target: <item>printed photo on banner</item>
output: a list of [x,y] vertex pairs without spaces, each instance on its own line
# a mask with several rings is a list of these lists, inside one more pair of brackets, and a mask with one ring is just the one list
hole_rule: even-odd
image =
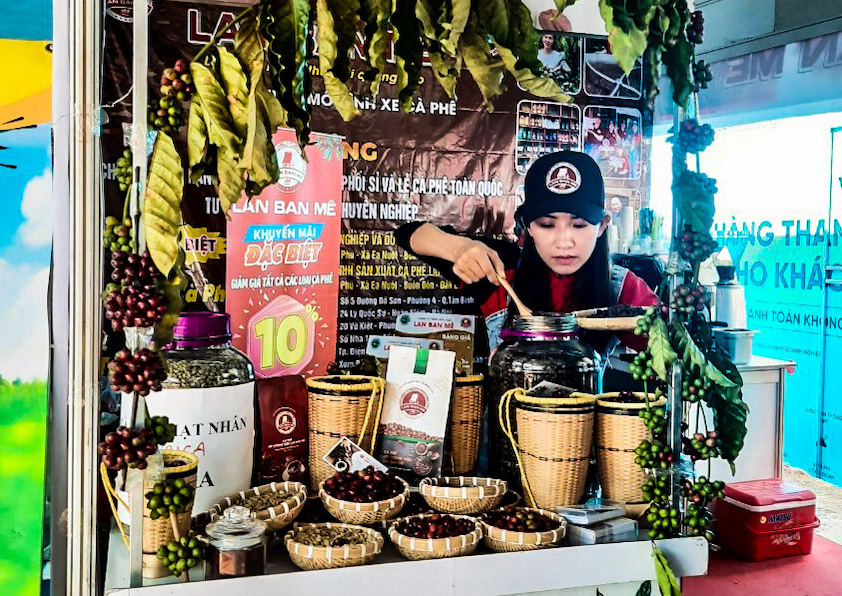
[[524,0],[523,2],[529,9],[533,17],[534,25],[537,29],[598,35],[606,35],[605,25],[599,13],[599,5],[597,1],[572,3],[564,9],[563,14],[559,14],[555,0]]
[[584,111],[583,125],[584,149],[599,165],[604,176],[608,178],[637,179],[641,176],[642,146],[641,115],[638,110],[630,108],[587,106]]
[[641,206],[641,194],[637,189],[623,188],[605,188],[605,209],[611,216],[611,222],[608,229],[609,245],[613,253],[627,253],[632,245],[637,229],[637,214]]
[[556,82],[564,92],[572,96],[580,92],[581,84],[582,42],[581,38],[544,31],[541,35],[538,53],[538,58],[543,66],[543,74]]
[[580,130],[581,111],[578,105],[543,101],[522,100],[518,103],[517,123],[516,169],[519,174],[525,174],[530,165],[540,156],[566,149],[579,150],[581,137]]
[[595,39],[589,38],[585,40],[584,79],[584,88],[586,93],[591,96],[627,99],[640,99],[642,95],[642,80],[643,76],[642,61],[639,59],[630,73],[626,74],[616,62],[610,51],[608,41],[604,39]]

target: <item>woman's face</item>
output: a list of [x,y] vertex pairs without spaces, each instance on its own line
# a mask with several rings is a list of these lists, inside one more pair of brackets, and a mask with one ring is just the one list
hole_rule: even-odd
[[614,132],[616,128],[614,122],[609,122],[609,132]]
[[546,35],[542,36],[542,45],[545,50],[549,50],[553,47],[554,37],[551,35]]
[[539,256],[553,273],[560,276],[570,275],[578,271],[590,257],[594,250],[597,240],[603,233],[611,218],[607,214],[599,224],[592,224],[569,213],[554,213],[536,219],[529,224],[528,233],[532,236]]

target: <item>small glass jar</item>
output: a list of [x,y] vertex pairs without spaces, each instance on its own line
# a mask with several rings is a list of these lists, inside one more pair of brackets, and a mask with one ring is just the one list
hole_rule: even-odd
[[501,335],[502,343],[492,357],[489,366],[489,421],[488,462],[490,475],[507,481],[514,491],[521,485],[520,473],[514,453],[499,424],[498,409],[500,399],[507,391],[517,388],[528,390],[544,381],[562,385],[576,391],[598,393],[600,385],[601,357],[592,347],[580,340],[575,314],[539,314],[527,317],[515,317],[510,327],[503,329]]
[[164,388],[199,388],[220,387],[243,384],[254,380],[254,368],[247,356],[231,346],[230,317],[227,313],[195,312],[183,312],[180,316],[173,330],[173,341],[165,353],[167,364],[168,376],[163,384]]
[[207,560],[206,579],[211,579],[263,575],[266,568],[266,522],[252,518],[249,508],[240,506],[232,506],[224,510],[222,518],[207,525],[206,532],[210,539],[210,543],[207,549]]

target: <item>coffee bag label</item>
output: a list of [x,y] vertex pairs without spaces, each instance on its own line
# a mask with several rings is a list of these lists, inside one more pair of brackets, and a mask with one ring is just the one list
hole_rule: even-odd
[[366,354],[378,359],[383,366],[383,377],[388,369],[388,359],[391,348],[396,345],[415,348],[421,348],[431,350],[438,350],[443,349],[443,342],[440,340],[434,340],[417,337],[407,337],[393,336],[373,335],[369,337],[366,349]]
[[258,464],[261,483],[291,481],[305,482],[308,476],[308,409],[306,385],[302,376],[297,375],[257,380],[260,427],[260,447]]
[[395,334],[403,337],[424,338],[441,342],[445,350],[449,350],[455,352],[455,368],[458,373],[469,375],[473,373],[474,344],[476,331],[475,316],[450,314],[419,312],[398,314],[396,321]]
[[410,482],[414,482],[424,477],[439,476],[441,469],[444,441],[450,407],[456,353],[448,350],[427,350],[394,345],[390,350],[389,365],[386,378],[386,391],[379,430],[380,434],[378,457],[383,463]]

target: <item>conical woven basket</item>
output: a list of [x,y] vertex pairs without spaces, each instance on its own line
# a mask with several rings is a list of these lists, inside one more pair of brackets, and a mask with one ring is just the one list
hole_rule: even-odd
[[345,435],[371,454],[377,437],[374,431],[378,426],[382,409],[385,381],[378,377],[334,375],[319,377],[312,377],[306,380],[308,391],[310,487],[315,492],[321,482],[337,472],[322,458]]
[[[641,488],[647,477],[642,468],[635,463],[635,450],[642,441],[649,438],[649,432],[638,413],[646,408],[646,395],[642,393],[625,394],[621,397],[619,393],[606,393],[598,396],[596,411],[595,442],[599,476],[604,499],[623,502],[632,507],[645,504]],[[649,398],[650,407],[662,407],[667,401],[663,398],[657,399]]]
[[463,377],[456,377],[454,383],[454,394],[451,409],[449,430],[450,462],[451,473],[455,476],[463,476],[471,473],[477,468],[479,447],[482,439],[483,379],[482,374]]
[[[556,507],[578,503],[584,491],[588,468],[593,435],[595,396],[582,393],[574,393],[565,398],[544,398],[528,396],[521,389],[507,392],[501,400],[498,412],[502,427],[515,449],[524,485],[524,496],[529,506],[552,510]],[[514,438],[511,412],[512,408],[514,412],[518,440]]]

